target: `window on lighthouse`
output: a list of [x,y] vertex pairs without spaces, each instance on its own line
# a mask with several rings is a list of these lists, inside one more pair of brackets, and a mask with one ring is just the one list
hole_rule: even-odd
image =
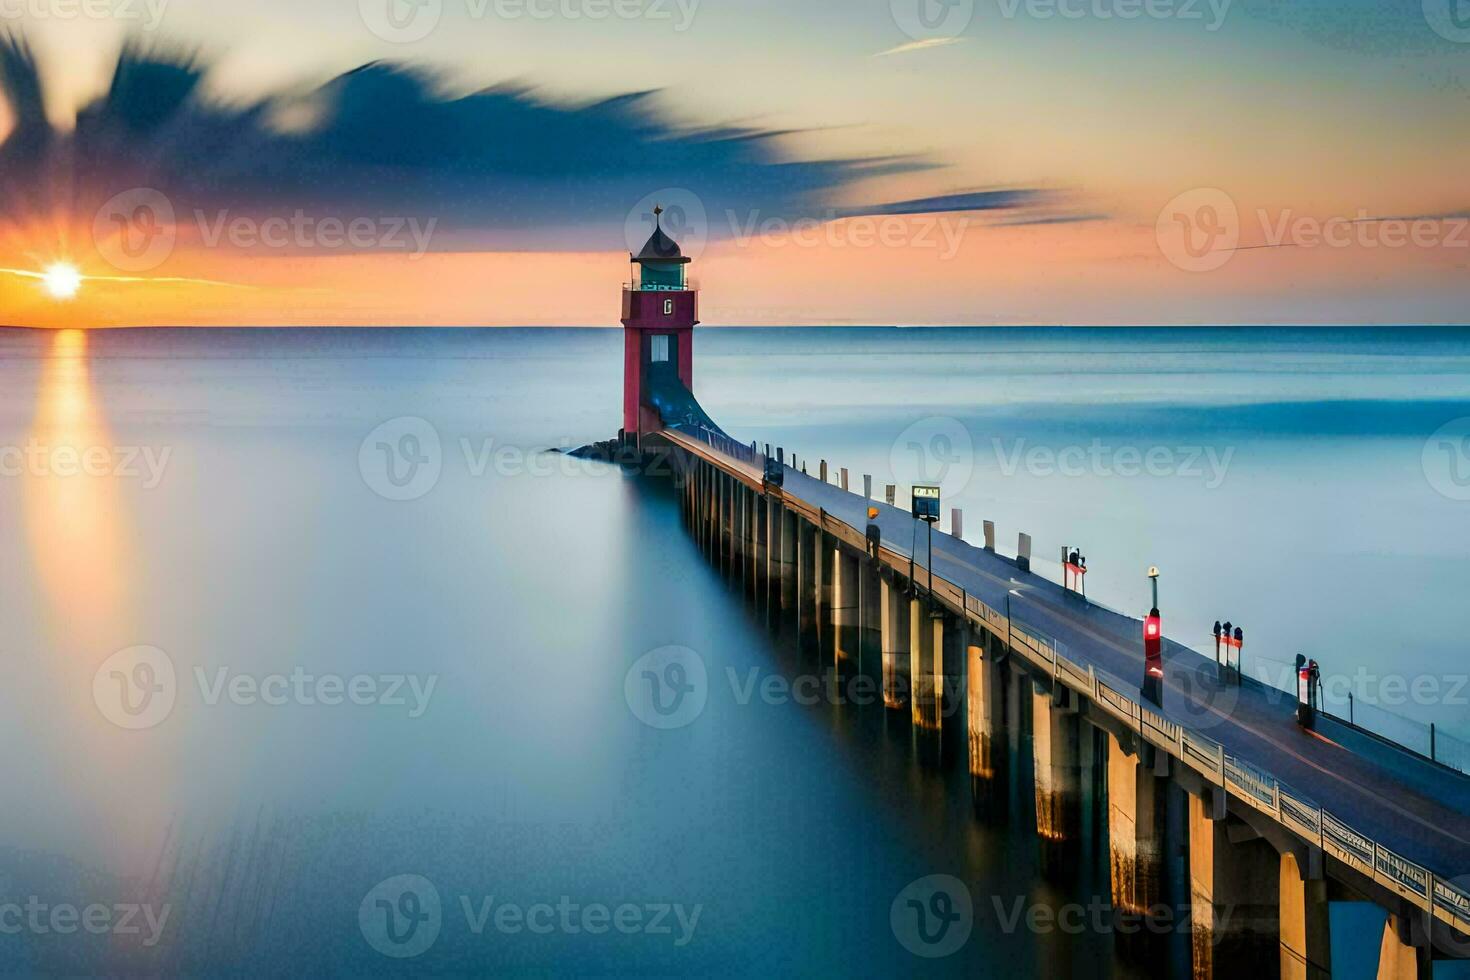
[[651,337],[651,353],[650,360],[655,363],[669,361],[669,335],[655,335]]

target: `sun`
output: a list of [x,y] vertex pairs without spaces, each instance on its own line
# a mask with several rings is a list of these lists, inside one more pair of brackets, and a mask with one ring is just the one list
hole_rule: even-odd
[[81,286],[83,277],[77,267],[65,262],[57,262],[48,267],[41,276],[43,286],[49,295],[58,300],[68,300],[76,296]]

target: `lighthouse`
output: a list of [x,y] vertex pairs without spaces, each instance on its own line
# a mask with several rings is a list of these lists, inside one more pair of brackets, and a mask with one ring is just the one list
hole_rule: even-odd
[[663,231],[661,224],[662,207],[653,208],[654,231],[638,253],[630,255],[632,277],[622,290],[622,322],[625,333],[625,374],[622,434],[624,441],[640,443],[643,433],[660,430],[664,424],[655,405],[654,393],[680,389],[692,393],[693,359],[693,328],[698,322],[698,291],[690,286],[687,275],[690,258],[683,255],[679,245]]

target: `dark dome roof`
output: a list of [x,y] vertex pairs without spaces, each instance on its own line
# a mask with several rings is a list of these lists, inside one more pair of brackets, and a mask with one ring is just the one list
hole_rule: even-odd
[[663,231],[659,219],[662,209],[656,207],[654,211],[656,227],[654,232],[634,258],[635,261],[690,262],[689,258],[683,256],[680,246]]

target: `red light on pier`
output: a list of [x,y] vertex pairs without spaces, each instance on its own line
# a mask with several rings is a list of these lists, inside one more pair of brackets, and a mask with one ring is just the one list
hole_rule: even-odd
[[1153,608],[1145,620],[1143,633],[1146,659],[1146,670],[1149,675],[1155,677],[1163,677],[1163,671],[1161,649],[1161,618],[1158,608]]

